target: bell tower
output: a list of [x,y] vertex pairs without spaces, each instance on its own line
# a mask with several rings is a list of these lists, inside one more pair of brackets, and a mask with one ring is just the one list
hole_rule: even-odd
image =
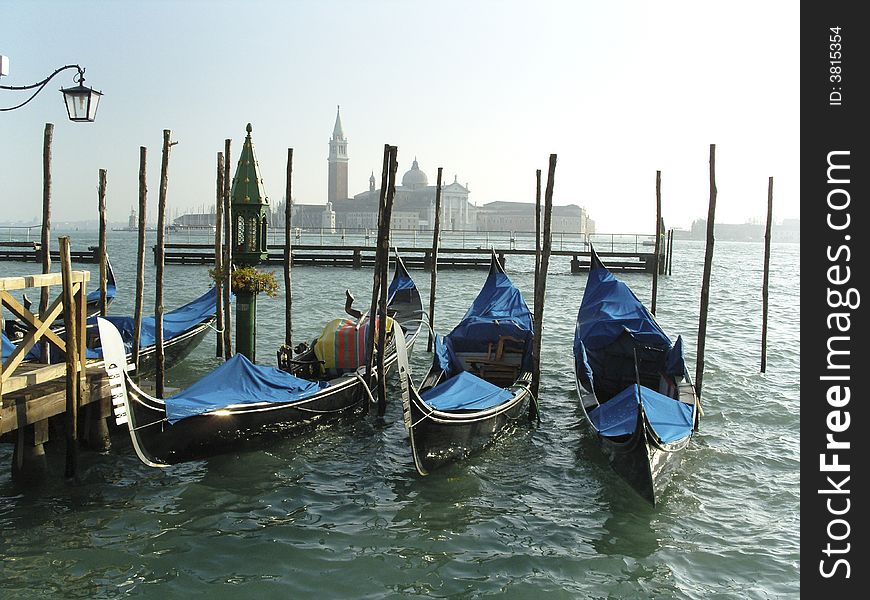
[[338,200],[344,200],[348,198],[348,182],[347,169],[348,165],[347,142],[342,127],[340,116],[340,105],[338,108],[333,133],[329,143],[328,172],[328,202],[334,203]]

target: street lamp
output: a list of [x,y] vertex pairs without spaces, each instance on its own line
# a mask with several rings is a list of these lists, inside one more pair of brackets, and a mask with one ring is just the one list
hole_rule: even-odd
[[84,85],[84,76],[85,70],[78,65],[66,65],[56,70],[43,80],[34,84],[25,86],[4,86],[0,85],[0,89],[18,91],[35,89],[32,95],[22,103],[8,108],[0,108],[0,112],[11,111],[22,107],[29,103],[58,73],[68,69],[75,69],[79,72],[73,78],[78,85],[60,90],[63,94],[69,118],[73,122],[94,122],[102,92],[95,90]]

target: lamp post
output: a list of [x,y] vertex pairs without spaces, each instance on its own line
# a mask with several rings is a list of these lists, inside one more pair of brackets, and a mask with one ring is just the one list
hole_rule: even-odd
[[[84,85],[84,69],[78,65],[66,65],[59,68],[43,80],[34,84],[23,86],[10,86],[0,85],[0,89],[14,91],[35,90],[27,100],[15,106],[0,108],[0,112],[11,111],[25,106],[42,91],[51,79],[64,70],[76,69],[77,73],[73,79],[78,85],[60,90],[63,94],[69,118],[72,122],[94,122],[102,92],[95,90]],[[8,69],[8,61],[4,61],[4,66]]]
[[[268,200],[264,192],[263,183],[254,153],[251,135],[252,128],[250,123],[246,126],[247,135],[239,159],[231,190],[233,263],[237,267],[254,267],[267,258],[267,222]],[[253,290],[249,287],[234,286],[233,292],[236,296],[236,349],[250,360],[255,362],[256,338],[256,297],[260,290],[255,286]]]

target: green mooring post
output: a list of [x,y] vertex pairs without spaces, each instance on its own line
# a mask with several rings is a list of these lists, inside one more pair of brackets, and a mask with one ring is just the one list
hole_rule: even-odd
[[[268,200],[264,192],[263,183],[255,156],[251,136],[252,128],[250,123],[246,126],[247,135],[237,165],[236,173],[232,183],[231,193],[233,226],[232,231],[232,257],[234,266],[238,268],[255,267],[267,258],[267,224]],[[236,351],[243,354],[254,363],[256,357],[256,301],[258,290],[232,289],[236,296]]]

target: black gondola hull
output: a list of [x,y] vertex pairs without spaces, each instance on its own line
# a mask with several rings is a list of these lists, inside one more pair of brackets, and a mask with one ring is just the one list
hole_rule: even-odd
[[171,424],[165,420],[165,411],[162,407],[151,405],[149,399],[128,385],[130,397],[131,423],[137,428],[138,442],[153,463],[171,464],[208,457],[245,446],[249,442],[263,443],[272,438],[281,438],[301,434],[319,425],[345,420],[352,420],[363,414],[368,397],[356,380],[349,380],[326,390],[305,401],[285,404],[273,404],[213,412],[186,418]]
[[602,454],[607,458],[612,468],[643,498],[654,506],[660,501],[662,491],[681,463],[682,452],[688,444],[691,436],[669,443],[662,443],[657,441],[646,419],[645,414],[641,413],[636,430],[628,437],[612,438],[601,434],[590,425],[595,435]]
[[434,411],[423,402],[416,393],[412,391],[410,405],[411,426],[409,432],[414,463],[419,474],[424,475],[447,464],[462,460],[481,451],[510,430],[520,421],[528,423],[530,392],[524,387],[516,392],[514,397],[496,410],[453,413]]

